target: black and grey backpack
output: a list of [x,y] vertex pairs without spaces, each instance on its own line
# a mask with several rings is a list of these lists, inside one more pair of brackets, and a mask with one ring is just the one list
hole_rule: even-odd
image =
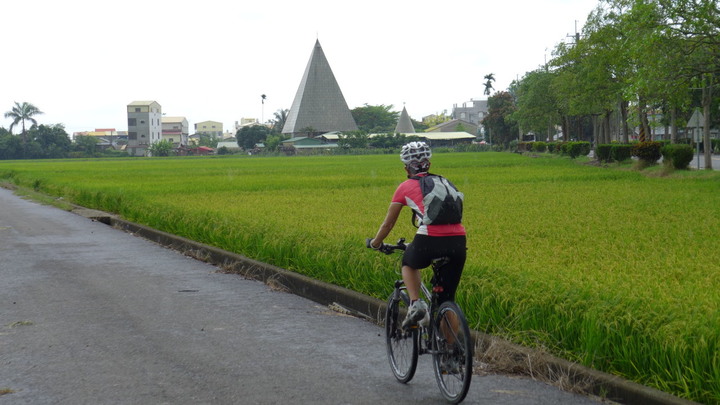
[[416,212],[415,214],[420,220],[418,225],[437,225],[461,223],[462,219],[463,205],[464,194],[457,189],[451,182],[442,176],[428,173],[426,176],[414,176],[410,178],[419,181],[423,197],[423,204],[425,208],[425,215],[423,216]]

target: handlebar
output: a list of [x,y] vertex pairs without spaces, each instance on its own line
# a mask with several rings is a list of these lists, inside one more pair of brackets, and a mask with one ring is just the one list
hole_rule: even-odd
[[405,243],[405,238],[400,238],[395,245],[387,244],[383,243],[379,248],[374,248],[370,245],[373,238],[366,238],[366,247],[370,248],[375,249],[383,253],[388,255],[393,253],[397,250],[402,250],[402,251],[406,250],[407,246]]

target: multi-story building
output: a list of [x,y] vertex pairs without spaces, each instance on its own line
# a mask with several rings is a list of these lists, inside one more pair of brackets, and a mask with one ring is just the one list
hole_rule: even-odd
[[147,154],[147,149],[150,145],[159,141],[162,139],[162,125],[161,121],[162,115],[161,105],[155,101],[135,101],[127,105],[128,125],[128,140],[127,151],[130,156],[143,156]]
[[453,105],[452,118],[458,120],[469,122],[479,127],[481,124],[483,119],[488,113],[487,100],[475,100],[471,99],[472,106],[468,107],[466,102],[462,104],[462,107],[458,107],[457,104]]
[[162,117],[161,121],[162,123],[162,139],[171,142],[175,148],[186,146],[188,145],[189,127],[188,120],[184,117]]
[[194,124],[195,134],[204,134],[212,136],[216,138],[221,138],[223,133],[223,124],[219,122],[213,121],[205,121]]

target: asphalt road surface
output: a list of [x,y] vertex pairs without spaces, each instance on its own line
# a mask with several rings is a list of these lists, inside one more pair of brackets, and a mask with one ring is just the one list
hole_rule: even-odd
[[[688,166],[690,169],[694,169],[705,170],[705,161],[704,156],[701,152],[700,155],[695,154],[692,161]],[[720,155],[713,154],[711,157],[711,163],[713,170],[720,170]]]
[[[422,355],[416,378],[406,386],[395,381],[387,363],[382,329],[371,322],[339,314],[308,300],[270,289],[266,284],[219,272],[216,268],[105,225],[71,213],[20,199],[9,191],[0,188],[0,404],[315,404],[444,403],[434,380],[429,357]],[[598,404],[593,398],[564,392],[546,384],[525,378],[475,375],[465,403],[500,404]]]

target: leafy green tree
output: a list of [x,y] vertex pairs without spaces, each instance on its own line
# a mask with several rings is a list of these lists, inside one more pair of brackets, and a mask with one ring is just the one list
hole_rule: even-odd
[[415,120],[411,118],[411,121],[416,132],[424,132],[425,130],[429,128],[429,126],[424,122],[420,122]]
[[21,139],[18,137],[13,135],[8,131],[3,128],[0,128],[0,159],[6,160],[11,159],[19,159],[23,157],[23,147]]
[[396,127],[400,112],[392,111],[393,105],[382,105],[372,106],[365,103],[363,107],[357,107],[350,111],[360,131],[368,133],[388,133],[393,131]]
[[369,139],[369,145],[376,148],[391,149],[397,149],[409,142],[422,140],[417,136],[408,136],[404,134],[400,134],[396,133],[395,134],[389,133],[391,134],[380,134]]
[[72,143],[62,124],[57,124],[53,125],[45,125],[33,126],[28,133],[29,137],[33,143],[38,143],[40,151],[39,156],[35,153],[33,157],[40,158],[65,158],[72,147]]
[[33,125],[37,125],[37,121],[33,118],[35,115],[44,114],[37,107],[30,103],[25,102],[21,103],[15,102],[15,106],[9,111],[4,114],[5,118],[11,118],[13,121],[8,130],[11,132],[16,124],[21,123],[23,140],[27,142],[25,121],[29,121],[33,123]]
[[517,111],[512,115],[524,131],[539,134],[546,133],[549,140],[554,134],[554,125],[561,125],[561,109],[554,84],[557,74],[546,69],[542,68],[526,74],[516,85],[516,93]]
[[497,144],[501,144],[507,147],[512,139],[516,139],[517,130],[517,126],[512,120],[511,116],[516,109],[512,95],[509,92],[504,91],[497,92],[492,96],[488,98],[488,115],[483,119],[482,123],[485,127],[486,133],[489,133],[491,142]]
[[[692,77],[691,84],[701,89],[701,102],[704,114],[704,145],[710,145],[710,126],[713,100],[717,99],[717,95],[713,96],[713,92],[720,83],[720,35],[720,8],[717,0],[658,0],[665,20],[662,28],[666,36],[677,40],[671,43],[685,45],[681,48],[685,63],[682,70],[684,75]],[[712,170],[711,147],[705,147],[704,152],[705,170]]]
[[[425,117],[424,118],[422,123],[425,129],[430,128],[451,120],[453,118],[448,115],[446,110],[445,110],[439,114],[436,114]],[[414,125],[417,131],[420,127]]]
[[264,142],[266,151],[277,151],[279,148],[283,140],[290,139],[279,133],[268,135]]
[[338,146],[346,148],[366,148],[369,142],[369,138],[367,134],[361,131],[354,131],[346,133],[339,135]]
[[627,23],[610,23],[609,17],[615,14],[599,7],[589,18],[583,31],[584,35],[582,39],[578,36],[573,44],[560,44],[555,51],[557,57],[550,64],[558,69],[554,86],[558,93],[559,106],[563,116],[563,132],[567,141],[570,136],[581,138],[578,134],[572,133],[570,122],[574,116],[576,120],[584,116],[592,117],[594,137],[599,143],[610,143],[610,118],[613,113],[627,104],[622,104],[624,80],[628,77],[629,61],[623,46],[618,46],[628,34]]
[[97,145],[98,141],[96,137],[92,136],[84,136],[80,135],[75,137],[74,142],[74,150],[81,152],[87,156],[94,156],[97,152]]
[[204,146],[214,148],[218,147],[217,146],[219,141],[217,137],[208,134],[202,133],[198,135],[197,142],[197,146]]
[[266,126],[258,125],[254,125],[250,126],[246,126],[237,131],[236,136],[237,142],[239,146],[247,150],[254,148],[256,144],[264,141],[267,137],[270,131]]
[[148,149],[152,157],[153,156],[161,157],[170,156],[173,149],[173,145],[172,142],[163,139],[150,145]]

